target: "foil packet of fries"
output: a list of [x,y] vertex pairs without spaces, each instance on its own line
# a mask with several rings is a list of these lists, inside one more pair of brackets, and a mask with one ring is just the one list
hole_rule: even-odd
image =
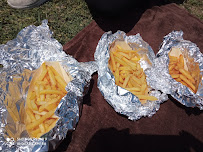
[[201,110],[203,110],[203,86],[202,81],[203,81],[202,77],[203,71],[203,55],[200,51],[196,44],[195,44],[190,41],[183,39],[183,31],[173,31],[164,37],[163,42],[158,53],[157,53],[155,61],[155,69],[150,70],[152,74],[150,78],[150,85],[157,89],[159,89],[164,92],[171,95],[175,99],[182,104],[188,107],[197,107]]
[[47,20],[44,20],[40,26],[29,26],[20,31],[16,38],[8,42],[4,45],[0,45],[0,64],[4,65],[0,69],[0,121],[1,125],[0,130],[0,150],[7,151],[53,151],[66,136],[68,131],[72,131],[75,130],[77,124],[81,113],[83,97],[87,92],[91,78],[91,74],[97,70],[97,66],[94,62],[80,63],[70,56],[65,53],[61,44],[56,39],[52,38],[52,33],[49,28]]
[[147,75],[147,71],[154,68],[155,55],[151,47],[143,40],[139,34],[135,35],[127,36],[123,31],[118,31],[113,34],[110,32],[104,33],[99,42],[98,43],[94,57],[98,65],[98,87],[104,97],[109,104],[114,108],[116,112],[125,115],[131,120],[137,120],[144,116],[151,117],[159,108],[161,103],[168,99],[167,95],[150,86],[147,77],[150,77],[150,74]]

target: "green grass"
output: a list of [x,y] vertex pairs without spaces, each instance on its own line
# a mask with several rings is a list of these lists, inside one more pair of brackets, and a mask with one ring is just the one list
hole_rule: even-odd
[[10,8],[7,4],[6,0],[2,0],[0,3],[0,17],[0,44],[6,43],[7,41],[12,39],[16,37],[17,33],[23,28],[30,25],[40,25],[43,19],[48,19],[48,24],[50,28],[54,33],[54,37],[62,44],[64,44],[71,39],[80,31],[91,22],[92,18],[90,13],[86,4],[83,0],[55,0],[49,1],[39,7],[31,9],[16,9]]
[[[14,9],[8,6],[6,0],[1,0],[0,3],[0,44],[4,44],[8,41],[14,39],[19,31],[25,27],[31,25],[40,25],[43,19],[48,19],[48,24],[50,28],[54,33],[54,37],[63,45],[71,39],[80,31],[92,21],[92,17],[84,0],[52,0],[47,2],[43,5],[39,7],[30,9]],[[183,2],[185,3],[180,4],[181,0],[177,0],[176,3],[182,7],[186,8],[190,13],[196,16],[203,21],[203,0],[187,0]],[[167,2],[173,2],[176,0],[164,0]]]
[[201,20],[203,21],[203,0],[187,0],[182,4],[184,5],[180,5],[183,7],[189,11],[189,12],[197,17]]

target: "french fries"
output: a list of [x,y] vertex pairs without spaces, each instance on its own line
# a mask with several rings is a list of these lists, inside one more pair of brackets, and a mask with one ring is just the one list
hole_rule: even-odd
[[197,63],[194,63],[194,61],[195,60],[191,60],[190,62],[195,64],[194,65],[194,67],[190,68],[191,69],[194,71],[189,72],[189,69],[184,58],[182,54],[181,54],[179,49],[177,48],[172,48],[172,49],[169,53],[169,64],[168,68],[169,70],[169,74],[170,74],[172,78],[186,86],[192,91],[195,93],[197,92],[198,87],[199,83],[200,73],[199,67]]
[[109,68],[112,72],[115,78],[115,84],[129,91],[138,97],[140,101],[143,105],[148,100],[154,101],[159,99],[153,96],[149,96],[148,88],[146,80],[146,76],[138,61],[139,61],[141,57],[137,52],[141,49],[133,50],[128,46],[128,44],[122,41],[120,41],[112,47],[110,51],[110,58],[108,64]]
[[[58,119],[58,117],[54,115],[54,113],[60,101],[67,93],[65,89],[67,83],[61,75],[55,70],[53,66],[43,63],[42,65],[36,74],[33,78],[28,92],[25,108],[26,118],[25,122],[26,126],[26,130],[27,130],[30,137],[37,138],[51,130],[55,125]],[[71,80],[71,78],[68,79]],[[15,120],[17,119],[16,117]]]
[[[58,105],[61,100],[67,93],[65,89],[67,83],[71,81],[72,77],[60,66],[59,62],[44,62],[40,68],[36,70],[33,76],[31,83],[28,81],[30,77],[32,71],[25,69],[21,75],[27,80],[23,81],[22,88],[18,88],[20,87],[15,83],[22,81],[22,77],[14,77],[12,82],[11,80],[8,86],[9,94],[7,94],[4,101],[4,105],[6,106],[8,112],[7,119],[7,124],[5,127],[6,132],[8,137],[16,140],[22,136],[21,134],[26,130],[31,138],[38,138],[49,131],[55,126],[57,121],[58,121],[58,117],[54,113]],[[27,96],[26,101],[21,97],[26,94],[28,86],[29,88]],[[18,91],[22,89],[22,92]],[[18,105],[20,101],[20,107]]]

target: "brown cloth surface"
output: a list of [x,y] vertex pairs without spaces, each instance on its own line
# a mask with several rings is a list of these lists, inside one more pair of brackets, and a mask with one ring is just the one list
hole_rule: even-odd
[[[92,152],[115,151],[196,151],[203,151],[203,112],[196,108],[187,108],[171,98],[160,106],[159,110],[152,118],[144,117],[137,121],[129,121],[126,117],[116,113],[112,107],[107,103],[97,87],[97,74],[94,74],[89,93],[84,99],[84,103],[82,111],[82,115],[76,129],[72,134],[71,142],[67,139],[62,142],[57,150],[58,151],[65,150],[69,152],[80,152],[88,151]],[[164,36],[174,30],[182,30],[184,33],[184,39],[189,40],[197,44],[201,51],[203,51],[203,23],[199,20],[191,15],[185,10],[179,7],[175,4],[169,4],[161,7],[156,6],[145,11],[142,15],[140,19],[133,28],[126,34],[133,35],[139,33],[146,42],[151,46],[155,53],[157,53]],[[81,62],[93,61],[95,49],[100,38],[105,31],[94,21],[74,37],[71,41],[64,45],[64,51],[72,56]]]

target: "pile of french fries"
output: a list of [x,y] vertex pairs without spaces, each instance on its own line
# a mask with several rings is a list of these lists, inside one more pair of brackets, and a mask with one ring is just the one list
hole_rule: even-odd
[[42,72],[38,75],[36,80],[32,80],[29,90],[26,103],[25,110],[27,115],[26,116],[26,128],[28,132],[31,137],[38,138],[44,134],[52,129],[55,125],[58,119],[58,118],[54,113],[60,101],[67,93],[66,89],[65,88],[67,84],[65,81],[57,71],[51,66],[49,66],[44,63],[43,62],[41,69],[42,67]]
[[[177,81],[188,87],[192,91],[195,93],[196,93],[198,88],[200,75],[200,72],[198,64],[196,64],[193,71],[189,72],[185,67],[184,58],[182,54],[179,55],[179,57],[173,56],[172,57],[169,53],[169,63],[168,70],[169,68],[169,73],[173,79],[174,78]],[[193,62],[195,61],[190,61]]]
[[110,57],[108,66],[113,73],[115,80],[116,85],[117,85],[129,91],[138,97],[140,101],[143,105],[148,100],[154,101],[159,99],[155,98],[157,97],[151,96],[149,94],[149,92],[146,80],[146,76],[144,72],[139,63],[140,57],[141,56],[137,53],[142,49],[136,50],[127,50],[118,45],[115,45],[110,51]]

